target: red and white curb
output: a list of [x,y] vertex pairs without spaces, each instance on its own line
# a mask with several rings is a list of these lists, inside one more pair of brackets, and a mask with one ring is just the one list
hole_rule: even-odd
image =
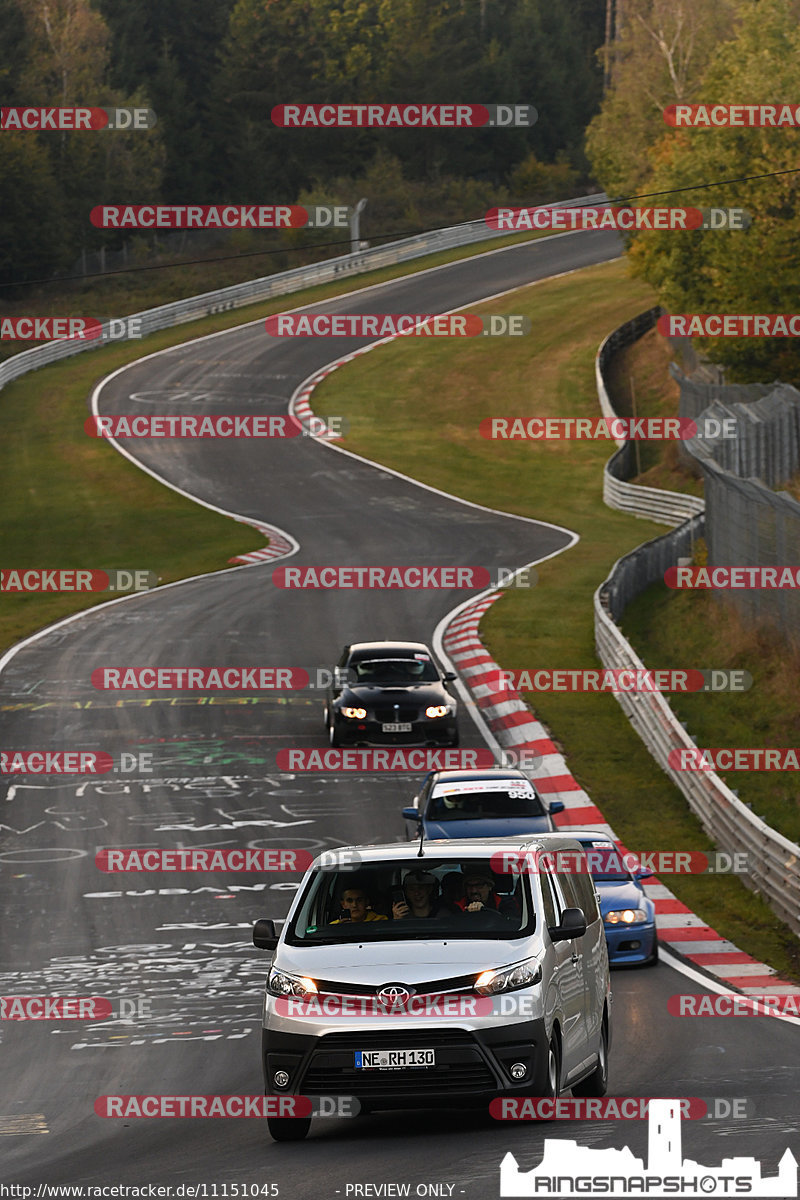
[[[601,812],[575,780],[545,726],[537,720],[516,691],[498,687],[499,668],[479,639],[478,626],[485,611],[504,593],[496,592],[464,607],[444,631],[443,646],[496,739],[506,748],[529,749],[542,757],[536,771],[528,771],[538,791],[550,800],[557,799],[564,803],[564,812],[553,815],[554,824],[568,834],[570,828],[587,826],[608,834],[621,846],[611,826],[606,823]],[[727,986],[746,994],[795,994],[798,986],[780,978],[773,968],[752,958],[705,924],[659,880],[643,884],[647,896],[654,901],[659,941],[675,954]],[[492,684],[480,682],[489,674]]]
[[292,397],[289,404],[289,413],[299,421],[306,431],[311,433],[319,440],[335,441],[341,439],[342,435],[322,426],[322,420],[313,413],[310,402],[310,397],[317,386],[328,376],[341,366],[370,351],[377,343],[372,344],[358,349],[330,363],[313,375],[306,379]]
[[269,525],[254,521],[242,521],[242,523],[247,524],[256,529],[268,539],[268,544],[264,549],[233,557],[227,560],[231,563],[240,563],[251,564],[274,560],[285,556],[296,549],[296,543],[292,540],[282,531]]

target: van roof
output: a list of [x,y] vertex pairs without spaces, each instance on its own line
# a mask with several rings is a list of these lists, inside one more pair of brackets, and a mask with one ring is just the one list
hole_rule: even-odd
[[333,854],[357,853],[364,864],[389,860],[393,861],[404,860],[424,862],[426,858],[465,860],[475,859],[484,860],[499,850],[516,849],[521,852],[530,851],[581,850],[581,844],[570,835],[559,833],[545,833],[522,837],[515,835],[503,837],[451,839],[426,839],[423,843],[423,854],[419,856],[419,841],[344,846],[335,848]]

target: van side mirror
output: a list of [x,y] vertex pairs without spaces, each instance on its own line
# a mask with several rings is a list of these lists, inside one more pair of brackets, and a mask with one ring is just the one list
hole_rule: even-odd
[[586,931],[586,921],[583,911],[579,908],[566,908],[563,913],[560,925],[549,928],[550,937],[553,942],[575,939],[584,935]]
[[276,932],[274,921],[269,919],[260,919],[255,922],[253,929],[253,942],[256,947],[266,950],[275,950],[278,942],[278,936]]
[[444,673],[443,678],[446,681],[453,681],[457,679],[457,673],[450,671]]
[[419,810],[415,807],[412,806],[403,808],[402,813],[403,817],[407,820],[412,820],[418,822],[422,819]]

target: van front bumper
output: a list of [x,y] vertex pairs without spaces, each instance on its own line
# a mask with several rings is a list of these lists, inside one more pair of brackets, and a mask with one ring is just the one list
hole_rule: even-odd
[[[403,1030],[373,1030],[330,1032],[320,1036],[263,1029],[262,1054],[266,1094],[356,1097],[361,1104],[369,1109],[450,1106],[455,1102],[480,1108],[498,1095],[541,1095],[547,1086],[548,1039],[544,1019],[536,1019],[503,1027],[470,1029],[440,1025]],[[365,1069],[354,1066],[358,1050],[434,1049],[436,1066],[383,1069]],[[511,1065],[523,1063],[527,1071],[521,1079],[511,1077]],[[281,1071],[289,1075],[285,1088],[275,1086],[275,1073]]]

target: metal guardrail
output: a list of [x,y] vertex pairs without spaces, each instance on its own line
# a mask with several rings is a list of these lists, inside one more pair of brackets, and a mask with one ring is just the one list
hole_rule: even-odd
[[[704,511],[704,501],[698,497],[635,484],[628,481],[634,470],[634,446],[632,442],[615,438],[618,449],[604,467],[603,482],[603,499],[607,506],[632,515],[673,526]],[[595,362],[596,387],[603,416],[610,419],[618,415],[612,405],[605,381],[605,371],[611,357],[620,347],[631,344],[654,326],[662,310],[657,306],[638,315],[615,330],[600,344]]]
[[[691,750],[696,745],[660,692],[644,693],[616,693],[616,699],[652,756],[680,790],[712,840],[722,851],[747,854],[748,872],[743,880],[768,900],[774,912],[796,933],[800,933],[800,846],[777,832],[755,815],[713,771],[677,770],[669,764],[670,751]],[[693,541],[703,532],[704,516],[701,512],[670,532],[645,543],[618,560],[593,597],[596,653],[606,668],[646,669],[616,623],[629,602],[682,556],[691,552]],[[615,416],[603,383],[598,365],[598,394],[603,415]],[[667,505],[675,494],[654,489],[637,489],[659,494]],[[629,343],[621,334],[625,326],[610,336],[617,337],[616,346]],[[600,350],[611,342],[607,338]]]
[[[297,291],[307,286],[321,284],[411,260],[426,255],[503,236],[503,232],[491,229],[482,219],[400,240],[366,250],[348,254],[184,299],[126,316],[141,319],[142,336],[206,316]],[[31,371],[81,352],[110,344],[104,339],[109,332],[109,321],[102,325],[102,337],[86,341],[66,340],[49,342],[16,355],[0,364],[0,386]],[[544,208],[557,208],[596,203],[605,199],[604,192],[540,206]]]

